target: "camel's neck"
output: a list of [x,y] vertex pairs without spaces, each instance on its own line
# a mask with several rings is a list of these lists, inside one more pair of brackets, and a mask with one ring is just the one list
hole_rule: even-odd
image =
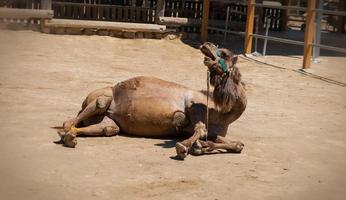
[[[218,110],[224,113],[233,112],[235,108],[236,109],[242,110],[245,108],[247,100],[245,95],[245,91],[243,85],[241,84],[240,86],[234,87],[232,97],[230,95],[227,90],[218,91],[212,90],[208,92],[209,91],[203,90],[199,91],[203,96],[203,100],[200,101],[206,102],[206,99],[208,95],[209,97],[209,103],[208,107],[213,109]],[[224,99],[219,99],[219,97],[221,97]],[[196,102],[200,102],[197,100],[196,98]]]
[[234,108],[240,108],[246,105],[246,98],[244,89],[243,84],[240,79],[236,79],[233,77],[237,74],[232,73],[224,77],[220,77],[220,80],[216,81],[214,87],[213,94],[213,101],[214,101],[217,108],[221,111],[225,113],[229,112]]

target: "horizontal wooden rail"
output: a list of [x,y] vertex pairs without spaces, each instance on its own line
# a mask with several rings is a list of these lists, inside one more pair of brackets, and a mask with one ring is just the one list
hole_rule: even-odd
[[112,30],[125,31],[146,32],[154,32],[161,33],[165,31],[166,30],[166,26],[153,24],[133,23],[113,22],[101,21],[79,20],[56,19],[55,19],[53,19],[45,24],[45,27],[52,27],[73,28],[82,28],[93,29]]
[[53,17],[53,12],[52,10],[48,10],[30,9],[26,9],[8,8],[0,8],[0,18],[4,18],[23,19],[52,19]]
[[200,19],[189,18],[171,17],[159,17],[159,24],[170,26],[179,26],[194,25],[198,25],[202,22],[201,21]]

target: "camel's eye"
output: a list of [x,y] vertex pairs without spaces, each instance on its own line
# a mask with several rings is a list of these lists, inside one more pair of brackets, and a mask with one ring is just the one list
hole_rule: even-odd
[[232,54],[228,52],[226,53],[225,51],[223,56],[225,57],[223,58],[231,58],[232,56]]
[[222,51],[219,52],[221,52],[220,55],[221,58],[225,58],[226,54]]

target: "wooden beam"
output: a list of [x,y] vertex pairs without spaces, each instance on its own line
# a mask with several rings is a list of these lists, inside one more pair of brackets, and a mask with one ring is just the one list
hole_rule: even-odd
[[53,18],[53,12],[52,10],[48,10],[30,9],[25,9],[7,8],[0,8],[0,18],[4,18],[23,19],[49,19]]
[[252,49],[252,37],[254,24],[255,14],[255,0],[247,0],[247,16],[245,34],[244,49],[244,53],[247,54],[251,53]]
[[165,32],[166,28],[166,26],[153,24],[135,23],[112,22],[106,21],[81,20],[57,19],[52,19],[45,24],[45,27],[61,28],[72,28],[91,29],[110,30],[125,31],[144,32],[157,33],[161,33]]
[[[344,33],[345,31],[345,16],[338,16],[337,19],[337,31],[340,33]],[[346,7],[346,5],[345,1],[339,0],[338,9],[338,10],[343,11],[345,11]]]
[[[201,19],[192,18],[176,17],[159,17],[159,23],[157,24],[163,25],[175,27],[184,26],[197,26],[201,24]],[[223,20],[208,20],[208,24],[210,24],[216,27],[224,26],[225,25],[225,21]],[[231,27],[233,25],[240,26],[237,24],[242,24],[242,22],[230,22]]]
[[159,19],[160,17],[164,17],[165,10],[165,6],[166,0],[158,0],[157,3],[156,14],[155,19],[155,23],[157,24],[159,23]]
[[[41,0],[41,9],[50,10],[52,10],[52,0]],[[45,24],[47,23],[48,19],[40,19],[40,23],[41,31],[44,32],[45,32],[45,27],[46,29]]]
[[191,18],[173,17],[159,17],[159,24],[170,26],[175,26],[198,25],[202,22],[201,21],[200,19]]
[[210,1],[208,0],[203,0],[203,11],[202,16],[201,33],[201,42],[206,42],[208,37],[208,27],[209,13]]
[[[281,22],[280,26],[282,27],[282,31],[287,31],[288,14],[288,11],[289,10],[286,9],[282,10],[282,14],[280,24]],[[288,6],[289,2],[289,0],[283,0],[281,1],[283,6]]]
[[316,8],[316,0],[310,0],[308,1],[307,12],[306,25],[304,43],[304,48],[303,65],[303,69],[305,69],[310,68],[311,64],[311,59],[313,46],[312,48],[311,44],[313,43],[314,35],[314,25],[315,13],[314,9]]

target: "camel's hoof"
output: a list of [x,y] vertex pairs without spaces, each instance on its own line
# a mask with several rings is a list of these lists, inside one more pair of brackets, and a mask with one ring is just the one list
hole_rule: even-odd
[[179,141],[176,145],[176,149],[177,155],[179,158],[183,160],[187,155],[188,153],[188,148],[181,143]]
[[114,127],[105,127],[103,131],[104,131],[105,136],[109,137],[117,135],[119,131],[120,130]]
[[242,142],[237,142],[236,148],[237,147],[236,151],[239,153],[241,153],[242,149],[243,151],[244,145]]
[[67,133],[66,133],[63,139],[64,143],[64,146],[74,148],[77,144],[77,142],[76,135],[69,132]]
[[197,140],[193,145],[191,148],[190,153],[191,155],[198,156],[203,154],[204,152],[203,153],[203,148],[200,142]]
[[235,145],[235,149],[231,152],[237,153],[241,153],[242,149],[243,151],[244,145],[242,142],[238,141],[234,142],[237,143]]

